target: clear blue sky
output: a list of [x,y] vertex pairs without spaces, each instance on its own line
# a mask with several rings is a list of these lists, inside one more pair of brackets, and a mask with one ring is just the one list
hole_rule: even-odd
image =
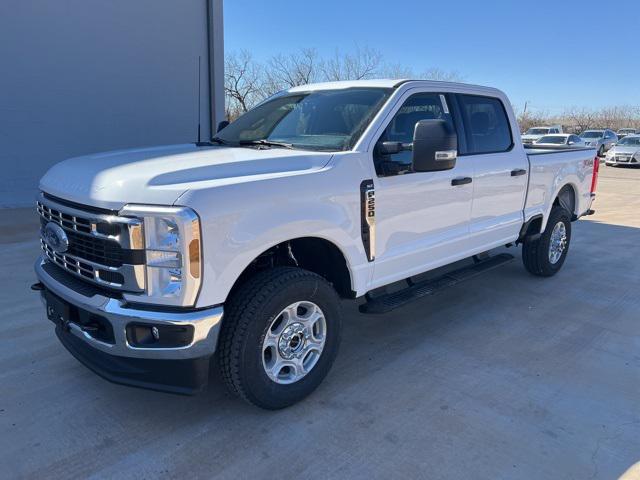
[[527,100],[532,108],[559,114],[564,106],[640,105],[640,0],[595,1],[591,0],[509,0],[492,1],[488,0],[386,0],[226,0],[225,5],[225,51],[250,50],[258,60],[310,46],[324,54],[355,49],[356,45],[378,49],[389,63],[400,63],[420,72],[432,67],[457,71],[467,82],[493,86],[503,89],[520,109]]

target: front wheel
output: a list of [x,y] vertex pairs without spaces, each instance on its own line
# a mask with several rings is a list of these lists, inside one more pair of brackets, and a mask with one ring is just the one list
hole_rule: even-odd
[[323,278],[311,272],[298,268],[278,267],[257,274],[238,290],[230,300],[224,315],[218,353],[222,375],[230,391],[250,403],[265,409],[280,409],[291,405],[303,399],[317,388],[329,371],[337,354],[341,333],[340,300],[332,286]]
[[569,246],[571,237],[571,226],[570,215],[568,211],[560,206],[557,206],[552,208],[545,230],[537,239],[525,239],[523,244],[522,257],[525,268],[531,273],[535,275],[548,277],[556,274],[560,269],[565,261]]

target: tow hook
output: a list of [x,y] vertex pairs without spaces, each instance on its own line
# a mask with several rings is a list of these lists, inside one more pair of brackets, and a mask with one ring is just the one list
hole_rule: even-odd
[[44,286],[41,282],[38,282],[31,285],[30,289],[34,291],[43,291],[45,287]]

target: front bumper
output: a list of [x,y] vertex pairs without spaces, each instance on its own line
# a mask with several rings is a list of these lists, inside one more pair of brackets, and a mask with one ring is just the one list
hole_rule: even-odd
[[[96,373],[112,382],[174,393],[193,394],[202,390],[207,384],[210,357],[215,353],[223,312],[222,306],[184,312],[136,308],[120,299],[106,296],[102,293],[83,288],[82,280],[69,279],[67,274],[40,257],[35,266],[35,272],[44,288],[41,292],[44,305],[52,298],[69,311],[68,318],[52,319],[56,324],[56,332],[63,345],[80,361]],[[149,330],[155,326],[159,332],[169,331],[169,336],[182,335],[176,345],[150,342],[136,343],[137,339],[132,333],[133,326]],[[100,326],[99,332],[94,325]]]
[[618,158],[614,157],[608,157],[610,158],[605,158],[605,164],[608,165],[623,165],[640,166],[640,161],[638,158],[634,157],[622,160]]

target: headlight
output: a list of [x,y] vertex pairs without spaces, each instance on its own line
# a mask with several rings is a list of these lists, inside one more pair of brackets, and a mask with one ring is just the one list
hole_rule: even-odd
[[187,207],[164,207],[133,205],[127,205],[120,211],[120,215],[139,218],[143,221],[143,238],[141,242],[145,249],[146,263],[146,290],[144,294],[124,294],[125,299],[133,302],[177,306],[191,306],[195,304],[200,287],[202,274],[200,224],[197,214]]

